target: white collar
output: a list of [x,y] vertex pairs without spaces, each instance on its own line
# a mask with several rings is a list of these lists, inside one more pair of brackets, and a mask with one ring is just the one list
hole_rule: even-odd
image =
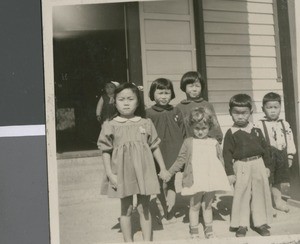
[[279,117],[277,120],[270,120],[264,116],[261,120],[262,121],[275,122],[279,122],[283,120],[283,119]]
[[112,120],[116,120],[115,121],[123,123],[128,121],[137,122],[141,120],[141,117],[139,116],[137,116],[130,118],[129,119],[118,116],[116,117]]
[[252,123],[250,121],[246,127],[238,127],[234,125],[230,128],[232,132],[232,134],[233,134],[238,131],[240,130],[244,131],[248,133],[251,133],[252,128],[254,127]]

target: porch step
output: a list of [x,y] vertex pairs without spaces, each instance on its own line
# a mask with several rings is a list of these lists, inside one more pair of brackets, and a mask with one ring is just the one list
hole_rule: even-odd
[[101,156],[95,157],[73,158],[66,159],[62,159],[58,160],[58,178],[59,200],[60,205],[64,205],[73,204],[79,203],[83,201],[89,201],[94,200],[101,198],[100,191],[101,183],[103,175],[104,169]]
[[300,201],[292,199],[287,199],[287,201],[288,205],[300,208]]
[[[59,159],[58,162],[58,181],[59,199],[59,203],[61,206],[65,205],[81,203],[82,202],[94,200],[102,198],[107,196],[100,195],[100,191],[104,172],[104,168],[102,158],[100,155],[92,157],[73,158]],[[182,174],[178,173],[176,176],[175,185],[177,192],[181,191]]]

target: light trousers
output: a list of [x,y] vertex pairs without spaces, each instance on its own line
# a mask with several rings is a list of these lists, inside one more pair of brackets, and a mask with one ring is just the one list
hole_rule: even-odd
[[250,225],[250,212],[252,215],[253,224],[256,228],[262,225],[271,223],[273,217],[271,196],[266,169],[262,158],[246,162],[240,161],[236,161],[233,166],[236,177],[236,180],[234,194],[232,207],[231,222],[231,227],[248,226]]

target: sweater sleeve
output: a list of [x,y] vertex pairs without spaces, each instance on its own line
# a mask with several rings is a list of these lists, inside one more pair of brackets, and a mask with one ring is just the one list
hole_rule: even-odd
[[235,145],[232,133],[230,129],[226,132],[224,140],[223,152],[223,156],[225,165],[225,170],[227,175],[234,175],[233,164],[233,157],[234,147]]
[[188,139],[185,139],[182,145],[179,153],[176,160],[169,170],[168,170],[171,175],[174,175],[175,173],[180,171],[187,162],[188,158],[188,148],[189,142],[188,144]]

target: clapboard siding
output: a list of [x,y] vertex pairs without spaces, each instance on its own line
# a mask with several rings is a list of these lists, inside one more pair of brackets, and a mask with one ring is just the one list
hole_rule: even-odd
[[258,46],[250,45],[252,46],[238,45],[217,45],[207,44],[206,47],[206,54],[209,56],[213,56],[211,55],[218,56],[241,56],[254,57],[252,56],[261,57],[276,57],[276,50],[274,46]]
[[212,11],[208,10],[203,13],[203,15],[204,21],[209,22],[235,23],[256,24],[274,24],[274,22],[273,15],[267,14],[246,13],[244,12],[232,12]]
[[205,25],[205,33],[209,33],[230,34],[239,34],[266,35],[270,35],[274,36],[274,29],[273,25],[266,25],[250,24],[230,23],[223,23],[207,22]]
[[242,67],[247,68],[250,66],[254,68],[276,68],[277,66],[275,57],[238,57],[230,56],[232,57],[224,56],[217,56],[219,57],[213,56],[208,56],[206,61],[207,67],[226,67],[239,68],[237,67],[244,68]]
[[185,94],[180,89],[179,85],[181,77],[185,72],[196,69],[196,59],[195,36],[194,20],[192,0],[173,0],[171,1],[162,1],[140,2],[140,18],[141,40],[141,46],[143,73],[144,95],[146,106],[150,106],[153,102],[151,102],[148,96],[150,86],[153,80],[161,77],[168,78],[173,81],[176,97],[171,104],[177,104],[181,100],[185,98]]
[[275,46],[275,40],[274,36],[258,35],[238,34],[233,35],[231,34],[210,33],[205,34],[205,42],[208,44],[223,44],[244,45],[249,45],[268,46]]
[[242,1],[246,2],[250,2],[263,3],[273,3],[273,0],[232,0],[230,1],[235,1],[244,2]]
[[272,3],[251,2],[245,1],[240,1],[220,0],[204,0],[203,3],[203,9],[206,10],[212,10],[225,11],[236,12],[257,13],[273,14],[273,8]]
[[272,88],[272,90],[282,90],[282,83],[277,81],[276,79],[263,79],[265,80],[259,79],[224,79],[223,77],[219,79],[208,79],[207,83],[208,83],[210,92],[211,91],[230,91],[230,90],[238,92],[240,91],[252,89],[250,90],[263,90],[267,92],[268,91]]
[[208,96],[209,100],[214,106],[220,123],[224,132],[232,124],[232,120],[228,112],[228,103],[230,98],[237,93],[245,93],[250,95],[253,99],[253,120],[258,119],[262,114],[261,108],[263,95],[273,90],[283,96],[282,83],[278,81],[278,68],[274,22],[273,1],[269,0],[263,1],[246,0],[242,1],[232,0],[203,0],[203,8],[206,56]]
[[277,77],[277,70],[273,68],[230,68],[216,67],[212,68],[208,67],[207,70],[207,76],[212,79],[224,78],[225,79],[274,79],[274,81]]

